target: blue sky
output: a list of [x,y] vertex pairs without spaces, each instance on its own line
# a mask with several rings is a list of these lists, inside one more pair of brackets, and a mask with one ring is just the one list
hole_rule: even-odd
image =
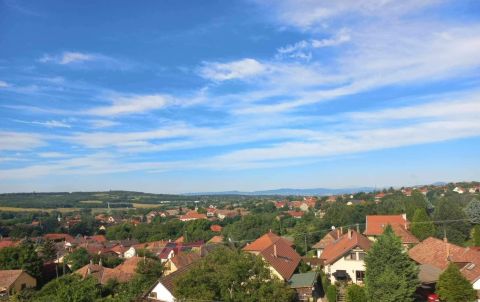
[[478,158],[480,146],[480,5],[478,1],[419,0],[311,1],[288,0],[268,1],[143,1],[142,5],[129,1],[42,1],[0,0],[0,192],[102,190],[117,189],[172,193],[200,191],[255,190],[290,187],[294,188],[411,185],[443,181],[479,180]]

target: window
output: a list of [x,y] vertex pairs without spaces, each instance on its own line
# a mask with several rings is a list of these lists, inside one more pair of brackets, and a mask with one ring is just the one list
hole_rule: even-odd
[[356,258],[356,254],[355,252],[351,252],[345,256],[345,260],[357,260]]
[[365,277],[365,272],[363,271],[356,271],[356,281],[359,282],[363,282]]
[[364,260],[365,258],[366,253],[363,252],[359,252],[359,260]]
[[26,284],[24,283],[22,283],[21,286],[21,290],[22,290],[26,288]]

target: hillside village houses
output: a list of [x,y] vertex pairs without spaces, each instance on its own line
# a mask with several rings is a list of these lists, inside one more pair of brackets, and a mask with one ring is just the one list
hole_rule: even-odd
[[401,214],[399,215],[367,215],[366,218],[365,230],[364,233],[370,240],[375,241],[377,237],[383,234],[385,228],[390,225],[397,236],[401,238],[403,244],[407,249],[420,241],[409,231],[410,223],[407,219],[406,214]]

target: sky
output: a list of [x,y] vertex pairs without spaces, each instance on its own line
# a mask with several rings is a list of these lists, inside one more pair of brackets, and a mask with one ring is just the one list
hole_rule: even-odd
[[236,190],[248,191],[281,188],[326,188],[406,186],[445,181],[480,180],[478,165],[480,150],[480,1],[416,0],[331,0],[145,1],[124,1],[0,0],[0,192],[130,190],[158,193],[176,193]]

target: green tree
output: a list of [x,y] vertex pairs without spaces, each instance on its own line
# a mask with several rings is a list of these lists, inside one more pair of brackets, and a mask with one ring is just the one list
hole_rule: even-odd
[[326,295],[328,302],[336,302],[337,298],[337,289],[335,285],[332,284],[328,285],[328,286],[326,290]]
[[355,284],[351,284],[353,285],[348,286],[346,292],[346,301],[349,302],[366,302],[367,300],[366,294],[365,292],[365,288]]
[[478,224],[474,226],[473,231],[473,242],[474,246],[480,246],[480,224]]
[[422,241],[427,238],[435,235],[435,227],[432,221],[424,208],[419,208],[415,210],[411,226],[411,231],[418,239]]
[[223,247],[219,247],[196,264],[190,271],[175,281],[175,294],[180,298],[189,299],[220,300],[228,302],[239,301],[291,301],[294,296],[293,291],[286,286],[283,282],[272,276],[270,272],[266,267],[264,262],[260,257]]
[[21,269],[25,270],[27,273],[36,278],[40,278],[41,274],[41,269],[43,265],[43,261],[39,256],[36,251],[35,246],[30,240],[24,240],[20,246],[20,252],[18,261],[21,266]]
[[434,213],[434,220],[437,224],[437,238],[444,238],[444,230],[445,230],[448,240],[453,243],[460,245],[464,245],[465,241],[469,234],[470,228],[470,224],[466,221],[467,219],[465,212],[461,208],[457,203],[448,198],[441,198],[436,205]]
[[34,301],[41,302],[93,302],[100,298],[101,291],[96,279],[92,277],[88,277],[82,280],[81,276],[75,274],[64,276],[47,283],[36,296]]
[[86,249],[84,248],[79,248],[74,251],[66,256],[65,259],[66,263],[67,263],[71,266],[71,270],[74,271],[88,264],[91,258]]
[[440,297],[442,301],[451,302],[467,302],[476,301],[476,292],[473,288],[471,284],[461,273],[457,265],[453,263],[450,263],[446,270],[441,274],[437,283],[437,292]]
[[405,253],[400,239],[395,235],[391,226],[387,226],[384,232],[372,246],[365,257],[366,273],[365,279],[367,298],[372,301],[382,301],[386,302],[401,301],[413,301],[413,295],[419,283],[418,278],[418,271],[415,265],[409,258],[407,253]]
[[46,262],[56,259],[57,255],[56,253],[57,253],[55,245],[55,243],[51,240],[48,239],[44,241],[41,247],[41,251],[42,257]]
[[480,202],[477,198],[473,198],[467,205],[464,210],[467,216],[471,223],[476,224],[480,224]]

